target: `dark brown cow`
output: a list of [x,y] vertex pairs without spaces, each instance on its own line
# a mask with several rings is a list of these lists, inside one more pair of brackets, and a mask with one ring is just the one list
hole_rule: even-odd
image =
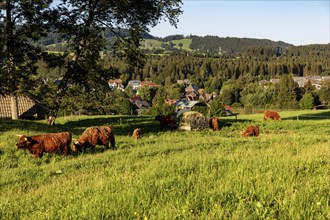
[[259,127],[255,125],[252,125],[248,127],[242,134],[243,137],[254,136],[259,136]]
[[265,111],[264,114],[264,120],[270,119],[275,120],[281,120],[281,118],[279,114],[277,112],[273,111]]
[[80,151],[85,150],[88,148],[95,148],[96,145],[102,145],[106,147],[106,148],[110,148],[109,145],[110,144],[112,149],[116,149],[115,146],[115,137],[114,135],[112,126],[96,126],[94,127],[90,127],[86,129],[83,133],[78,139],[73,141],[73,150],[76,151]]
[[140,128],[136,128],[133,132],[132,137],[135,141],[136,140],[142,138],[142,132]]
[[160,126],[161,130],[163,128],[171,128],[171,129],[175,128],[175,124],[176,124],[174,119],[170,116],[167,116],[159,115],[155,117],[155,121],[156,120],[160,122]]
[[33,157],[42,157],[43,153],[55,153],[70,154],[71,152],[70,143],[71,145],[72,136],[70,132],[60,132],[62,133],[43,134],[32,136],[28,136],[22,135],[17,142],[16,145],[18,149],[26,149],[31,153]]
[[220,128],[219,124],[220,118],[216,117],[212,117],[214,118],[210,118],[209,125],[211,129],[215,131],[215,130],[219,130]]

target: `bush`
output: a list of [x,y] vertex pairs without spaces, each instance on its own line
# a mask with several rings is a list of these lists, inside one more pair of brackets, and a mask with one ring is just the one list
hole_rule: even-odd
[[310,93],[305,93],[300,101],[299,100],[299,105],[300,109],[312,109],[314,105],[314,98],[312,94]]

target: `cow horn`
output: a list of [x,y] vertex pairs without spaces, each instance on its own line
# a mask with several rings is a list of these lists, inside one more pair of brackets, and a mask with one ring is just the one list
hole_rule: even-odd
[[15,135],[19,137],[23,136],[24,135],[18,134]]

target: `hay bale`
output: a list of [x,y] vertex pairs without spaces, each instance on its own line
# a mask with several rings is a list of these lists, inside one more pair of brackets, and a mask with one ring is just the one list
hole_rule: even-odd
[[208,118],[206,117],[202,114],[196,111],[191,111],[187,112],[183,112],[180,119],[179,128],[181,130],[191,130],[208,128],[209,126]]

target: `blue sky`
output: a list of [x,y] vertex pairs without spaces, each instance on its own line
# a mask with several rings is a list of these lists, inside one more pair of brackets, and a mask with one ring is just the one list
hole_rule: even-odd
[[319,44],[330,43],[330,0],[323,0],[319,1],[313,0],[255,0],[257,1],[244,0],[183,0],[183,13],[179,18],[179,22],[176,29],[167,22],[162,22],[155,27],[151,29],[150,34],[160,37],[177,34],[182,34],[186,36],[191,34],[201,36],[212,35],[222,37],[243,37],[263,39],[268,39],[276,41],[282,41],[296,45]]

